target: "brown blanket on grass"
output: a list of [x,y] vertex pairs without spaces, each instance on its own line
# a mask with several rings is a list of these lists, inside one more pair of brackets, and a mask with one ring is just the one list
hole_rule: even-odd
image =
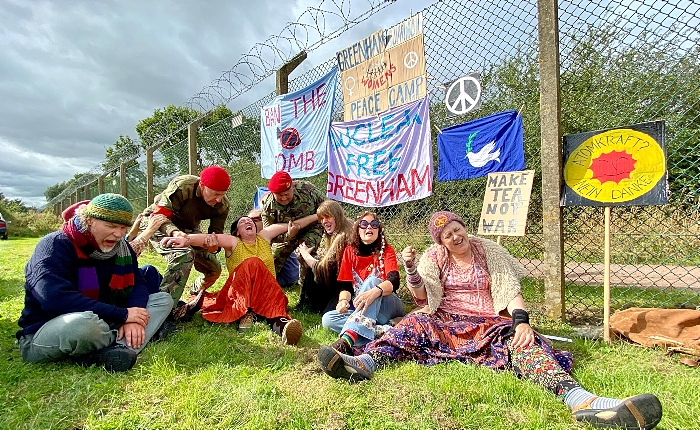
[[648,347],[658,346],[700,356],[700,311],[687,309],[631,308],[614,313],[610,319],[610,326],[612,331],[632,341]]

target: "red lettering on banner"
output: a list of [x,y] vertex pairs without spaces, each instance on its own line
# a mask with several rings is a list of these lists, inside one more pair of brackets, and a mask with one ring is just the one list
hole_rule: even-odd
[[372,77],[362,76],[361,82],[367,89],[372,90],[377,89],[386,84],[389,80],[389,79],[397,69],[394,64],[390,64],[388,68],[381,74],[377,77]]
[[[327,83],[321,83],[317,88],[310,90],[310,94],[302,94],[302,96],[290,100],[294,105],[294,117],[297,118],[301,115],[304,115],[321,107],[327,103],[325,97],[328,93],[324,89]],[[300,107],[304,110],[300,113]]]
[[409,198],[421,193],[421,189],[431,192],[432,188],[429,166],[425,166],[421,173],[416,169],[412,169],[408,175],[401,173],[387,182],[383,180],[377,181],[366,181],[353,179],[329,172],[329,179],[326,192],[330,196],[337,196],[345,200],[363,204],[371,203],[375,205],[381,204],[387,196],[390,203],[405,198]]
[[429,166],[426,166],[422,177],[419,177],[416,169],[411,169],[411,177],[412,191],[414,195],[416,193],[415,189],[415,185],[417,182],[419,186],[423,186],[423,182],[427,180],[428,191],[431,192],[432,190],[432,183],[431,178],[429,174]]
[[278,105],[272,107],[264,108],[265,126],[267,127],[280,125],[281,121],[281,113],[280,106]]
[[300,154],[289,153],[287,158],[284,153],[279,153],[275,158],[275,164],[278,170],[284,170],[288,172],[295,168],[299,170],[312,171],[315,166],[315,152],[311,150],[308,151],[299,153]]

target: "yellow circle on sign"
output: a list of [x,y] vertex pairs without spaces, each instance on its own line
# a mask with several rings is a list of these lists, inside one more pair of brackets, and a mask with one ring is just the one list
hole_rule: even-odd
[[638,198],[651,190],[663,176],[666,170],[664,151],[650,135],[631,129],[616,129],[597,134],[586,140],[571,152],[564,167],[564,179],[566,184],[577,194],[586,199],[604,203],[622,203]]

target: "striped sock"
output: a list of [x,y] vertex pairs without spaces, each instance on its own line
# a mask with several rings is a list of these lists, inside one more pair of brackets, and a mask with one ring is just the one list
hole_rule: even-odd
[[347,330],[342,333],[341,338],[347,342],[351,348],[353,347],[359,337],[358,334],[351,330]]
[[565,394],[564,403],[572,410],[582,404],[593,399],[590,404],[590,409],[609,409],[622,403],[621,400],[617,399],[602,397],[598,397],[579,386],[571,389]]

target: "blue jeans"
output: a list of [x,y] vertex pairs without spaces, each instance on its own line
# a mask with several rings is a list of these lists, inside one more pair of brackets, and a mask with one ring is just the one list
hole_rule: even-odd
[[[22,336],[19,340],[20,351],[24,361],[31,363],[49,362],[56,361],[69,357],[84,355],[117,343],[125,345],[125,338],[116,341],[119,325],[106,322],[90,311],[64,314],[52,319],[41,326],[37,332],[32,335]],[[168,292],[159,292],[150,295],[146,309],[149,313],[150,317],[145,330],[145,341],[140,348],[132,348],[137,352],[141,351],[169,315],[172,308],[172,298]]]
[[[335,310],[330,311],[324,314],[322,318],[322,326],[338,333],[342,333],[347,330],[351,330],[360,336],[357,340],[356,345],[360,346],[365,344],[374,339],[374,329],[377,324],[381,325],[388,324],[392,318],[404,315],[404,305],[400,298],[394,293],[375,299],[366,309],[363,315],[351,309],[342,314]],[[370,290],[381,283],[384,280],[370,275],[363,283],[359,292],[360,293]]]

